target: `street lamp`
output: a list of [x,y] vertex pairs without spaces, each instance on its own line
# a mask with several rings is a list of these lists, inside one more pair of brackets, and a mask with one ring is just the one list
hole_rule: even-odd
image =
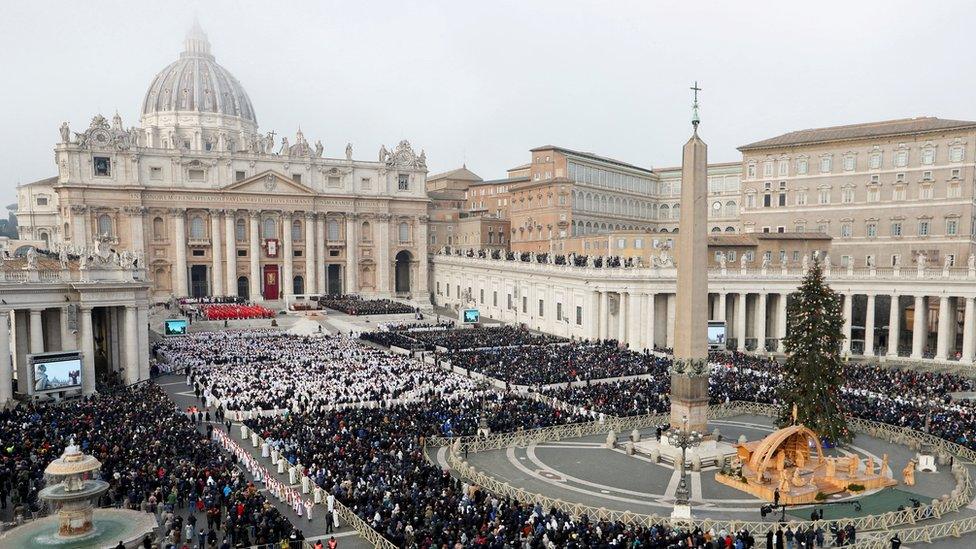
[[680,471],[681,477],[679,485],[675,493],[675,506],[690,506],[689,497],[689,493],[686,481],[685,466],[687,449],[696,447],[701,444],[703,437],[701,433],[688,430],[688,420],[687,416],[682,416],[682,428],[676,431],[672,429],[667,432],[668,443],[673,447],[681,449]]

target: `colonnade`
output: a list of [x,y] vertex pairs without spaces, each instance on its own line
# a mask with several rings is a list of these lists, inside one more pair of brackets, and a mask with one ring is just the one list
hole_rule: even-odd
[[80,351],[82,355],[82,393],[86,395],[95,392],[95,359],[103,359],[110,369],[117,370],[126,384],[135,383],[149,378],[148,306],[144,305],[100,306],[82,303],[56,307],[0,308],[0,405],[13,397],[12,381],[16,370],[17,393],[29,393],[31,381],[27,355],[56,351]]

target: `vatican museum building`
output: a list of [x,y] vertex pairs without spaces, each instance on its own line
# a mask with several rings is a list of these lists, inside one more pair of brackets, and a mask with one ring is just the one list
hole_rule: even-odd
[[384,145],[372,160],[353,160],[353,144],[336,147],[334,158],[327,155],[323,143],[307,141],[300,129],[292,138],[259,131],[255,110],[241,83],[214,59],[207,36],[196,24],[188,34],[180,58],[155,75],[142,102],[140,126],[125,127],[118,113],[110,121],[98,114],[85,129],[73,132],[65,122],[56,149],[58,176],[20,187],[21,201],[31,200],[30,209],[50,214],[31,217],[32,238],[55,249],[65,245],[69,251],[89,248],[94,239],[108,237],[117,248],[133,251],[147,272],[156,299],[187,296],[241,296],[256,301],[282,299],[301,294],[338,293],[419,298],[427,293],[427,235],[426,158],[405,140],[388,150]]

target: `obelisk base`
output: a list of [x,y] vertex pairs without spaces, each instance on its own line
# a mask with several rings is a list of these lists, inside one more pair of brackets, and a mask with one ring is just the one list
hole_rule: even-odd
[[685,419],[687,419],[687,430],[707,435],[707,415],[709,402],[708,393],[708,376],[692,376],[685,374],[672,373],[671,378],[671,389],[670,424],[672,429],[685,429]]

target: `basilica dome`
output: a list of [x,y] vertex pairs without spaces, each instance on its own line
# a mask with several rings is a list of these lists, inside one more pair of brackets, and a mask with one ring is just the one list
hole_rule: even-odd
[[184,40],[184,49],[178,60],[167,66],[155,76],[145,96],[142,107],[143,126],[182,126],[191,125],[216,126],[254,132],[258,125],[250,99],[239,81],[228,71],[215,61],[207,36],[196,21]]

